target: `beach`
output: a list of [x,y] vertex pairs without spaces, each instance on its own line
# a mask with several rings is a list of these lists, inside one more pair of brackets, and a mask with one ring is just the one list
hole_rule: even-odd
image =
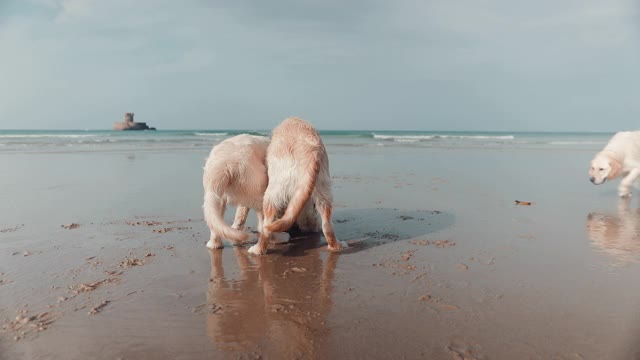
[[[204,245],[210,236],[202,215],[202,167],[212,145],[234,133],[228,132],[129,134],[78,132],[43,133],[0,133],[0,197],[0,359],[514,359],[633,359],[640,356],[640,289],[635,282],[640,275],[640,235],[637,191],[629,202],[617,198],[617,181],[594,187],[588,180],[588,162],[605,145],[608,135],[374,133],[369,135],[332,133],[322,135],[329,154],[334,196],[334,223],[337,237],[351,246],[342,252],[328,252],[322,234],[293,234],[290,244],[276,245],[262,258],[247,253],[248,246],[209,250]],[[248,226],[255,227],[255,214],[250,212]],[[227,209],[227,219],[231,221],[234,209]],[[516,206],[515,200],[533,203]]]

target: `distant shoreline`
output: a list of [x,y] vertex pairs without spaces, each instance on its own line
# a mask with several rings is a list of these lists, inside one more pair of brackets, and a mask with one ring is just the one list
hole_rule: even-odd
[[[357,130],[351,129],[347,130],[325,129],[317,129],[321,134],[350,133],[368,132],[393,133],[402,133],[449,134],[467,134],[471,133],[484,134],[547,134],[551,135],[555,134],[564,135],[612,135],[618,131],[506,131],[502,130],[498,131],[490,131],[485,130],[481,131],[469,130],[383,130],[369,129]],[[152,131],[163,132],[227,132],[231,133],[248,132],[266,132],[270,133],[271,129],[157,129]],[[0,129],[0,133],[5,132],[62,132],[66,131],[77,132],[121,132],[121,130],[103,129]]]

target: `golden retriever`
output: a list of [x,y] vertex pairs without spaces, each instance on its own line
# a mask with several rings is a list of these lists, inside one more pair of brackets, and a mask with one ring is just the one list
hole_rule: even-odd
[[[297,221],[301,231],[319,231],[317,216],[318,211],[322,221],[322,230],[327,241],[329,250],[339,250],[348,245],[336,239],[331,219],[333,204],[328,158],[323,142],[315,128],[300,118],[291,117],[286,119],[273,130],[271,141],[267,151],[268,184],[264,197],[263,207],[264,215],[264,225],[257,244],[250,248],[249,252],[256,255],[262,255],[266,253],[271,233],[286,231]],[[281,219],[275,218],[282,214]]]
[[620,197],[627,197],[631,196],[631,187],[634,182],[640,175],[640,131],[635,131],[631,132],[618,132],[613,136],[603,150],[596,155],[591,162],[589,172],[590,180],[593,184],[598,185],[603,184],[605,181],[614,179],[622,175],[623,177],[618,189],[618,193]]
[[[222,238],[229,239],[237,245],[248,240],[249,234],[242,231],[245,222],[250,208],[255,210],[258,221],[257,230],[261,231],[263,219],[262,208],[264,194],[268,183],[265,159],[268,146],[270,141],[267,137],[243,134],[224,140],[213,148],[205,164],[203,177],[204,197],[204,218],[211,232],[210,240],[206,243],[208,248],[223,248]],[[231,227],[224,222],[224,214],[227,204],[238,205],[234,223]],[[277,241],[288,241],[288,234],[277,234]]]

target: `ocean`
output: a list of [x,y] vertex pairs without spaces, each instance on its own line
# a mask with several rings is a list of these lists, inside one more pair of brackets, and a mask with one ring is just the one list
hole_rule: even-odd
[[[0,153],[59,152],[102,152],[114,151],[175,150],[201,148],[208,148],[229,137],[244,133],[269,136],[269,130],[173,130],[139,131],[81,130],[0,130]],[[326,145],[344,147],[416,147],[439,148],[546,149],[597,150],[606,144],[612,133],[565,132],[561,133],[529,132],[458,132],[436,131],[344,131],[328,130],[320,132]]]

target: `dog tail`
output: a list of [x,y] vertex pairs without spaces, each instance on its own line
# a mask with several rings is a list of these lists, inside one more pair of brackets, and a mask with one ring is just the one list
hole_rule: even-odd
[[320,168],[320,151],[315,149],[309,153],[311,153],[310,157],[306,159],[307,165],[300,181],[298,184],[294,194],[290,200],[284,214],[281,218],[264,227],[271,232],[282,232],[286,231],[292,227],[314,190],[316,181]]
[[224,209],[224,194],[225,190],[232,181],[232,174],[225,170],[222,175],[216,178],[210,184],[205,184],[204,209],[204,215],[207,225],[223,238],[237,242],[242,242],[247,240],[249,235],[241,230],[234,229],[225,222],[223,217]]

